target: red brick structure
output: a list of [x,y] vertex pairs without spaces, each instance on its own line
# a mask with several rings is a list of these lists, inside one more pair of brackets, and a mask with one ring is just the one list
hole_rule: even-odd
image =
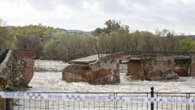
[[28,85],[29,84],[33,76],[34,70],[33,69],[35,61],[34,62],[35,56],[35,55],[32,51],[28,50],[15,50],[14,49],[13,54],[17,59],[23,60],[26,64],[24,70],[25,68],[24,77],[25,81]]
[[174,65],[175,65],[174,61],[175,57],[173,56],[136,56],[138,57],[132,56],[134,57],[130,57],[128,64],[128,71],[127,75],[130,75],[131,79],[136,80],[164,80],[168,79],[177,78],[177,74],[175,73],[174,72]]
[[192,54],[191,57],[192,61],[191,59],[191,66],[190,64],[191,68],[190,66],[190,72],[192,76],[195,76],[195,54]]
[[184,56],[186,57],[175,57],[174,63],[175,62],[174,68],[174,72],[175,72],[180,76],[189,76],[191,74],[190,70],[191,66],[190,68],[191,63],[189,63],[193,60],[188,56]]
[[133,57],[131,58],[130,59],[128,63],[127,64],[128,69],[127,67],[128,74],[127,72],[127,74],[128,76],[133,78],[135,80],[139,79],[144,80],[144,73],[142,59],[140,58]]
[[182,76],[191,76],[189,75],[195,76],[195,55],[191,54],[193,55],[142,55],[132,56],[129,58],[128,67],[128,71],[127,75],[131,75],[132,78],[130,79],[137,79],[146,80],[144,79],[153,80],[160,80],[173,79],[178,77],[175,75]]
[[33,76],[33,70],[35,54],[32,52],[28,50],[21,50],[17,49],[15,50],[9,50],[6,55],[5,53],[4,56],[5,57],[2,61],[0,65],[0,78],[1,82],[4,82],[4,85],[0,85],[1,86],[9,88],[13,90],[23,89],[24,88],[28,87],[28,85],[31,80]]
[[120,59],[121,55],[105,55],[99,58],[98,59],[98,55],[94,55],[89,57],[75,60],[71,61],[69,66],[65,68],[62,74],[62,79],[68,82],[87,82],[91,84],[109,84],[120,83],[120,79],[119,62],[119,57]]

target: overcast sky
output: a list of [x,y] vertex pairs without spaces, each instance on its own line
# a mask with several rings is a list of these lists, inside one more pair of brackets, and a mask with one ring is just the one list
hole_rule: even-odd
[[16,25],[41,24],[46,25],[68,29],[77,29],[81,30],[90,31],[98,27],[103,27],[106,20],[110,19],[114,19],[121,22],[122,24],[129,25],[131,30],[137,30],[135,29],[153,31],[157,29],[161,29],[165,28],[173,30],[178,33],[195,34],[195,0],[0,0],[0,18],[6,21],[6,25]]

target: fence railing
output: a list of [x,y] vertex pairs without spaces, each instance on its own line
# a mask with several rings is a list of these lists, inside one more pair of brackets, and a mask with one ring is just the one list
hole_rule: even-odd
[[159,98],[159,99],[163,98],[162,99],[166,98],[167,100],[167,102],[160,102],[156,103],[155,108],[155,110],[169,110],[167,109],[172,110],[195,110],[195,93],[166,93],[160,92],[162,93],[155,93],[155,97]]
[[176,51],[125,51],[121,53],[124,53],[126,55],[169,55],[167,56],[171,55],[169,56],[174,55],[188,55],[195,54],[195,52],[190,52]]
[[172,93],[154,92],[152,88],[150,92],[116,92],[118,93],[112,92],[90,92],[74,93],[70,92],[68,93],[60,92],[54,93],[26,92],[24,93],[20,92],[0,92],[0,105],[2,106],[6,105],[6,108],[0,108],[2,110],[57,110],[195,110],[195,93]]

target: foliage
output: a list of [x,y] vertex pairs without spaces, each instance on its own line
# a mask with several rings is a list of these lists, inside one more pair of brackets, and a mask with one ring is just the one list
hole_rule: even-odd
[[179,46],[180,50],[185,51],[193,51],[195,48],[195,41],[190,38],[187,38],[179,41]]
[[102,33],[109,34],[113,32],[124,32],[128,33],[129,31],[129,27],[127,25],[123,26],[120,24],[121,23],[115,20],[109,20],[105,22],[106,27],[104,28],[97,28],[91,33],[95,36],[98,36]]
[[144,60],[143,58],[143,63],[146,64],[147,64],[151,65],[153,60],[155,59],[151,58],[145,58]]
[[37,58],[39,58],[41,56],[43,47],[42,45],[43,45],[41,41],[41,38],[38,36],[32,35],[28,35],[30,36],[21,36],[17,38],[16,47],[20,49],[24,49],[31,50],[36,53]]
[[14,37],[9,35],[9,30],[5,27],[0,27],[0,49],[11,48],[13,47],[12,43],[14,39]]
[[0,91],[3,91],[3,86],[0,86]]
[[191,51],[194,44],[190,39],[190,41],[182,40],[182,37],[176,37],[173,32],[168,31],[170,30],[165,29],[161,31],[156,31],[156,34],[150,32],[144,31],[139,31],[139,30],[130,33],[128,25],[122,25],[119,21],[113,20],[109,20],[105,22],[105,28],[96,28],[90,35],[80,34],[82,33],[74,34],[62,29],[56,28],[40,25],[14,26],[10,26],[0,25],[0,49],[11,48],[25,49],[32,50],[37,56],[37,58],[44,59],[51,59],[68,61],[77,58],[95,54],[108,53],[112,53],[124,51],[175,51],[179,50],[187,51]]
[[5,110],[6,100],[1,98],[0,99],[0,110]]

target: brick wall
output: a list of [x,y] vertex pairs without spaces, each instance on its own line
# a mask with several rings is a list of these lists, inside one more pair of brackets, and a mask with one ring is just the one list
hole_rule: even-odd
[[147,79],[149,80],[156,79],[160,79],[158,80],[165,78],[168,73],[173,74],[175,63],[174,61],[175,57],[176,56],[136,56],[138,57],[133,56],[135,57],[130,57],[130,59],[128,63],[128,77],[131,77],[132,80],[143,80]]
[[19,90],[27,87],[29,82],[30,82],[33,76],[33,72],[34,60],[35,56],[31,51],[23,50],[9,50],[8,54],[7,54],[5,59],[0,65],[0,78],[2,83],[0,85],[1,86],[8,88],[11,90]]
[[192,76],[195,76],[195,54],[192,54],[191,57],[192,61],[191,62],[191,70],[190,71]]
[[121,56],[115,55],[109,55],[111,56],[106,56],[101,58],[96,62],[94,64],[90,64],[91,72],[92,76],[90,80],[89,79],[89,83],[96,84],[107,84],[120,83],[120,78],[119,61],[119,57]]
[[94,62],[86,64],[81,63],[81,62],[77,64],[77,63],[69,65],[69,66],[65,68],[62,74],[62,79],[68,82],[87,82],[91,84],[107,84],[120,83],[120,76],[119,63],[119,59],[120,55],[110,55],[102,57]]
[[25,69],[24,76],[25,82],[28,84],[31,80],[33,76],[34,70],[33,72],[34,62],[35,54],[33,52],[26,50],[15,50],[14,49],[13,54],[17,59],[23,60],[25,64],[25,68],[23,69]]
[[141,60],[131,60],[127,63],[128,71],[127,75],[128,75],[129,77],[130,75],[133,80],[142,79],[143,81],[144,78],[143,65]]

